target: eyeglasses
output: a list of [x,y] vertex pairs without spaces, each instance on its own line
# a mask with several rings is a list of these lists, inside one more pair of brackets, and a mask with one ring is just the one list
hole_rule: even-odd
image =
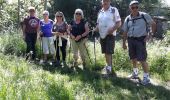
[[63,16],[57,16],[55,17],[60,17],[61,18]]
[[81,15],[81,13],[74,13],[77,15]]
[[132,10],[140,8],[137,6],[133,7],[131,7]]

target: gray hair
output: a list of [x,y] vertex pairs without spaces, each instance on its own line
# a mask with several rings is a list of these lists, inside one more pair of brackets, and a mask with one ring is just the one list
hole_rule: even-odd
[[49,17],[49,13],[46,9],[44,12],[43,10],[43,14],[47,14]]
[[84,20],[84,15],[82,9],[79,9],[79,8],[75,10],[74,16],[74,20],[76,20],[76,14],[77,12],[81,13],[82,20],[83,18]]

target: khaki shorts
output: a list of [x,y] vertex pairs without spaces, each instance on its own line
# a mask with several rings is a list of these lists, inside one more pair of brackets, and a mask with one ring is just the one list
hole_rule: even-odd
[[109,54],[113,54],[114,53],[115,41],[115,36],[111,35],[107,35],[106,38],[102,39],[100,39],[100,41],[102,53]]

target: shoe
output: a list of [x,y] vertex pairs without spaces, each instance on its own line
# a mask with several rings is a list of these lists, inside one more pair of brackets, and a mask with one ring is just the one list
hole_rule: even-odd
[[127,77],[130,79],[138,79],[139,77],[138,76],[138,72],[137,75],[134,71],[132,74]]
[[39,63],[40,65],[44,63],[45,62],[41,59]]
[[47,62],[48,61],[44,60],[41,59],[39,63],[41,65],[43,65],[47,63]]
[[146,85],[150,83],[150,79],[147,77],[143,77],[143,80],[141,82],[142,85]]
[[61,66],[60,60],[59,62],[57,59],[56,64],[56,66]]
[[103,69],[104,74],[111,74],[112,72],[112,68],[109,66],[105,66]]
[[64,61],[62,62],[64,67],[68,66],[66,65],[68,64]]

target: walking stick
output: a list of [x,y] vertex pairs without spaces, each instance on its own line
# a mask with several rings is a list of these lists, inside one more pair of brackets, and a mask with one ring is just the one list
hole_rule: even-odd
[[40,36],[40,64],[44,63],[43,62],[43,55],[42,57],[43,53],[43,43],[42,36]]
[[[96,38],[94,34],[94,31],[93,31],[92,30],[92,35],[94,35],[94,65],[96,68],[96,44],[95,41],[96,43]],[[93,29],[94,30],[94,27]]]
[[69,65],[72,65],[70,64],[71,62],[71,42],[68,38],[68,41],[70,41],[69,44]]
[[84,42],[84,46],[86,50],[87,54],[91,64],[92,64],[92,62],[90,56],[88,49],[85,44]]

